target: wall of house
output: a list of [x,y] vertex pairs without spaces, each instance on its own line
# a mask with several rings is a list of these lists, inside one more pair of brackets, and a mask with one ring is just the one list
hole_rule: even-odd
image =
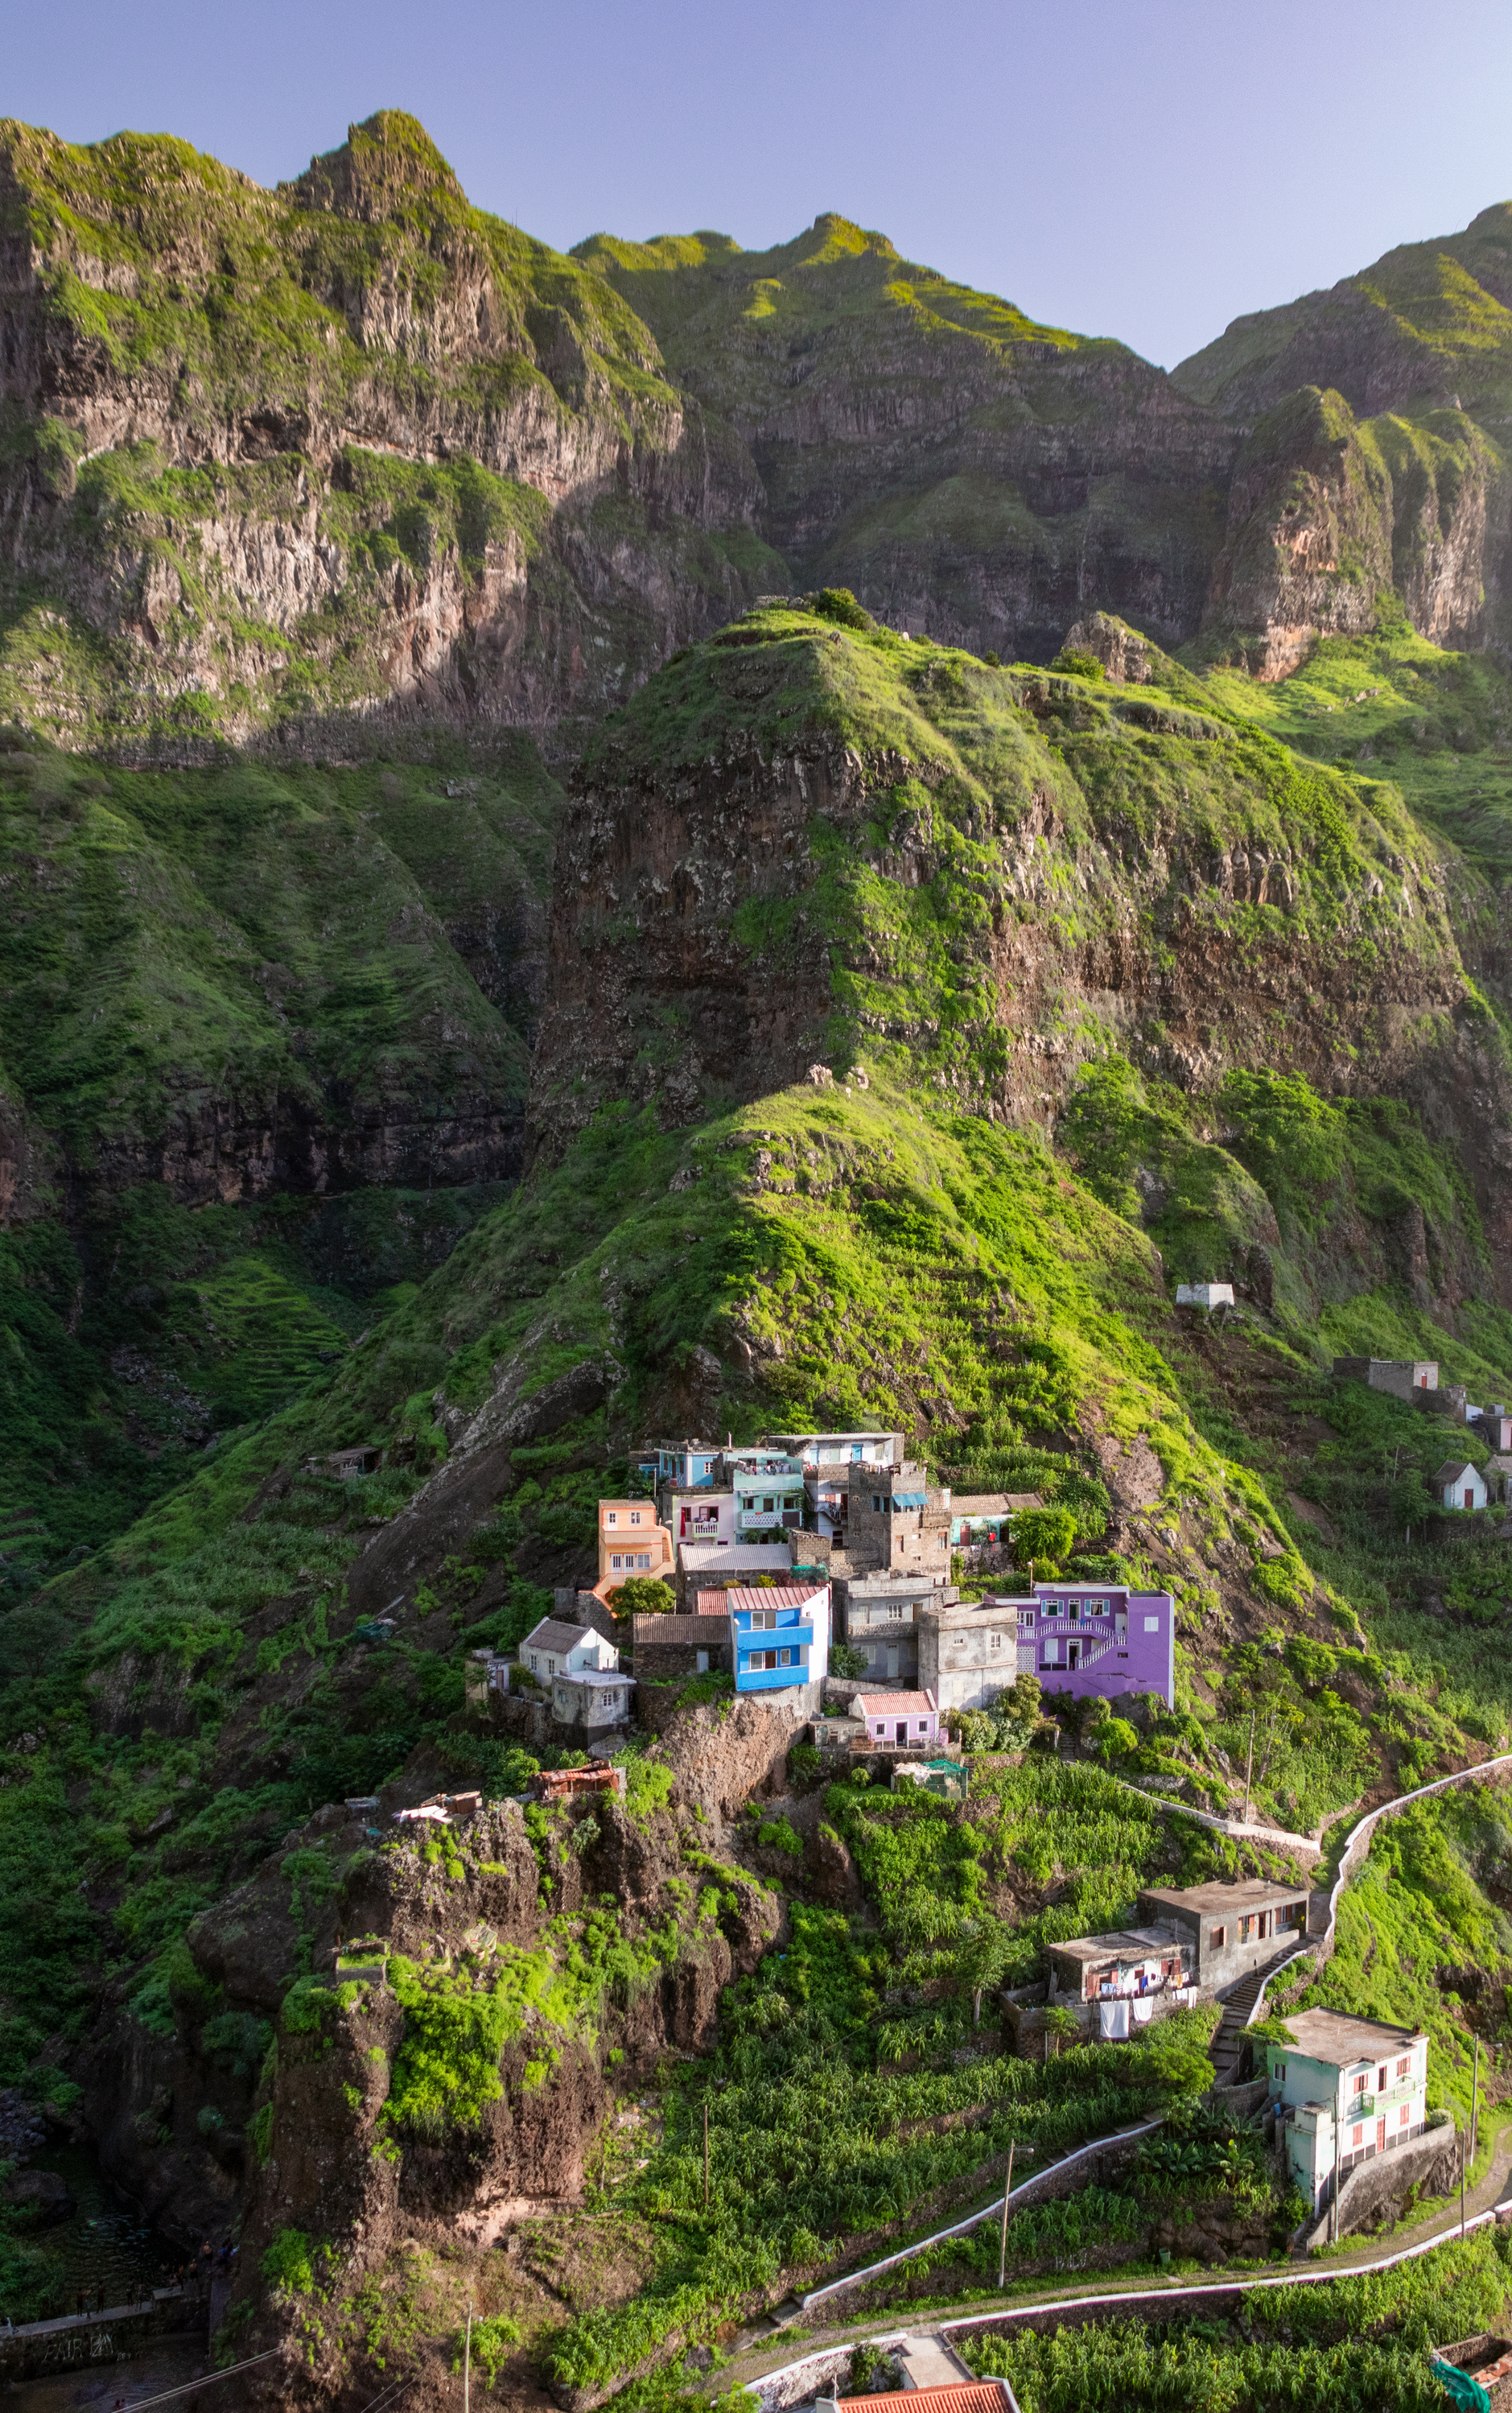
[[950,1709],[985,1707],[1015,1680],[1018,1671],[1016,1610],[924,1607],[918,1615],[917,1686],[933,1693],[942,1714]]
[[[1182,1910],[1141,1894],[1140,1913],[1153,1919],[1170,1920],[1190,1942],[1199,1984],[1221,1992],[1306,1937],[1307,1896],[1300,1893],[1295,1907],[1295,1924],[1283,1928],[1274,1918],[1270,1933],[1240,1941],[1240,1912],[1226,1912],[1221,1916]],[[1214,1929],[1222,1926],[1226,1939],[1221,1947],[1211,1940]],[[1292,1905],[1276,1905],[1279,1910]]]

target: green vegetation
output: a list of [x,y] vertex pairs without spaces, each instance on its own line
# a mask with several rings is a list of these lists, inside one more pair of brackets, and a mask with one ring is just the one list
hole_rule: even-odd
[[1063,2328],[1046,2336],[1023,2327],[1003,2334],[964,2332],[960,2347],[975,2372],[1007,2377],[1025,2413],[1113,2413],[1114,2407],[1153,2408],[1176,2402],[1209,2413],[1292,2407],[1304,2398],[1323,2413],[1349,2413],[1362,2404],[1388,2405],[1406,2413],[1435,2413],[1445,2398],[1427,2359],[1434,2344],[1503,2326],[1508,2292],[1505,2239],[1484,2232],[1384,2274],[1247,2296],[1237,2326],[1183,2314],[1168,2321],[1119,2320]]

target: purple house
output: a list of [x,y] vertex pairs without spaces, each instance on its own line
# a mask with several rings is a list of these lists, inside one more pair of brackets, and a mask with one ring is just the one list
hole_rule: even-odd
[[1174,1652],[1175,1606],[1170,1593],[1134,1591],[1103,1583],[1086,1584],[1035,1584],[1034,1600],[1018,1600],[1018,1669],[1035,1674],[1044,1689],[1082,1696],[1143,1693],[1159,1695],[1168,1707],[1174,1707]]

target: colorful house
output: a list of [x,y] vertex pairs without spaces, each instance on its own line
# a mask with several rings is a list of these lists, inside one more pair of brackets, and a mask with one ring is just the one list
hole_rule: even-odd
[[804,1471],[796,1457],[765,1446],[753,1451],[727,1451],[721,1461],[720,1473],[733,1494],[733,1527],[735,1539],[745,1540],[801,1528],[805,1500]]
[[731,1657],[737,1693],[783,1691],[806,1686],[815,1688],[815,1707],[827,1670],[830,1637],[830,1601],[829,1585],[790,1584],[764,1589],[735,1587],[727,1594]]
[[1461,1513],[1476,1511],[1486,1506],[1488,1498],[1486,1483],[1478,1469],[1471,1462],[1451,1458],[1442,1463],[1431,1478],[1431,1488],[1445,1509]]
[[864,1720],[868,1736],[873,1743],[917,1751],[918,1746],[937,1740],[939,1732],[938,1707],[932,1693],[917,1691],[891,1691],[856,1695],[851,1703],[851,1716]]
[[1126,1694],[1154,1694],[1174,1707],[1174,1601],[1166,1592],[1143,1592],[1102,1583],[1077,1585],[1041,1583],[1029,1595],[986,1596],[979,1603],[946,1602],[919,1612],[918,1681],[933,1692],[943,1710],[988,1706],[1021,1673],[1035,1674],[1045,1691],[1114,1698]]
[[1278,2109],[1289,2168],[1315,2212],[1331,2192],[1335,2168],[1342,2181],[1364,2161],[1401,2146],[1421,2134],[1427,2123],[1426,2095],[1428,2038],[1425,2033],[1325,2010],[1315,2009],[1288,2014],[1284,2022],[1293,2042],[1265,2047],[1271,2097]]
[[598,1504],[598,1580],[594,1589],[600,1599],[607,1601],[611,1591],[632,1575],[672,1583],[675,1578],[675,1556],[671,1534],[659,1521],[654,1503],[641,1500],[601,1500]]
[[849,1492],[849,1470],[854,1466],[889,1467],[903,1457],[903,1434],[873,1430],[849,1433],[804,1432],[767,1436],[767,1446],[793,1458],[802,1469],[813,1528],[821,1537],[844,1540]]
[[712,1547],[730,1545],[736,1538],[736,1498],[732,1488],[704,1488],[690,1489],[669,1485],[661,1494],[662,1512],[668,1528],[676,1542]]
[[1013,1518],[1021,1511],[1040,1509],[1043,1503],[1040,1494],[1033,1492],[1020,1494],[951,1495],[949,1508],[949,1538],[952,1548],[991,1554],[1010,1546]]
[[719,1445],[696,1439],[681,1443],[653,1442],[643,1443],[636,1458],[637,1470],[656,1488],[671,1485],[683,1489],[696,1489],[714,1483],[714,1470],[721,1452]]

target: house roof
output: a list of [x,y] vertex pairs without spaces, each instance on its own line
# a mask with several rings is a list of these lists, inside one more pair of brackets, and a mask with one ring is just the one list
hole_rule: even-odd
[[1471,1461],[1446,1460],[1431,1478],[1434,1484],[1441,1485],[1458,1481],[1467,1475],[1479,1479],[1479,1472]]
[[724,1596],[730,1611],[777,1607],[792,1608],[803,1606],[816,1600],[827,1588],[823,1585],[803,1584],[765,1587],[730,1587]]
[[680,1543],[678,1548],[682,1566],[685,1574],[720,1573],[727,1571],[773,1572],[791,1567],[791,1554],[786,1543],[716,1545]]
[[1008,1494],[999,1493],[981,1495],[952,1495],[951,1515],[958,1517],[1000,1517],[1025,1509],[1042,1507],[1041,1496],[1035,1492]]
[[730,1586],[697,1590],[696,1596],[696,1607],[695,1614],[706,1616],[724,1616],[727,1610]]
[[846,2398],[847,2413],[1003,2413],[1009,2401],[1004,2384],[994,2379],[928,2388]]
[[1079,1961],[1085,1962],[1136,1953],[1142,1957],[1155,1951],[1167,1952],[1177,1948],[1177,1940],[1159,1929],[1148,1928],[1111,1932],[1104,1934],[1056,1942],[1044,1947],[1049,1955],[1063,1954]]
[[554,1682],[593,1687],[631,1685],[635,1680],[624,1670],[580,1669],[576,1670],[558,1670]]
[[1284,2022],[1300,2054],[1336,2067],[1376,2057],[1383,2052],[1397,2052],[1423,2038],[1425,2031],[1387,2024],[1330,2010],[1312,2009],[1284,2016]]
[[1499,1452],[1492,1455],[1488,1460],[1486,1473],[1495,1472],[1501,1473],[1512,1473],[1512,1453]]
[[855,1712],[863,1717],[881,1717],[901,1715],[917,1716],[935,1713],[937,1704],[933,1693],[927,1691],[884,1691],[852,1695]]
[[561,1622],[553,1619],[543,1619],[525,1638],[521,1648],[524,1650],[533,1647],[564,1656],[591,1638],[596,1642],[604,1640],[593,1627]]
[[1307,1899],[1312,1888],[1304,1880],[1286,1887],[1257,1879],[1237,1884],[1216,1882],[1187,1888],[1140,1888],[1139,1902],[1157,1903],[1207,1916],[1245,1913]]

